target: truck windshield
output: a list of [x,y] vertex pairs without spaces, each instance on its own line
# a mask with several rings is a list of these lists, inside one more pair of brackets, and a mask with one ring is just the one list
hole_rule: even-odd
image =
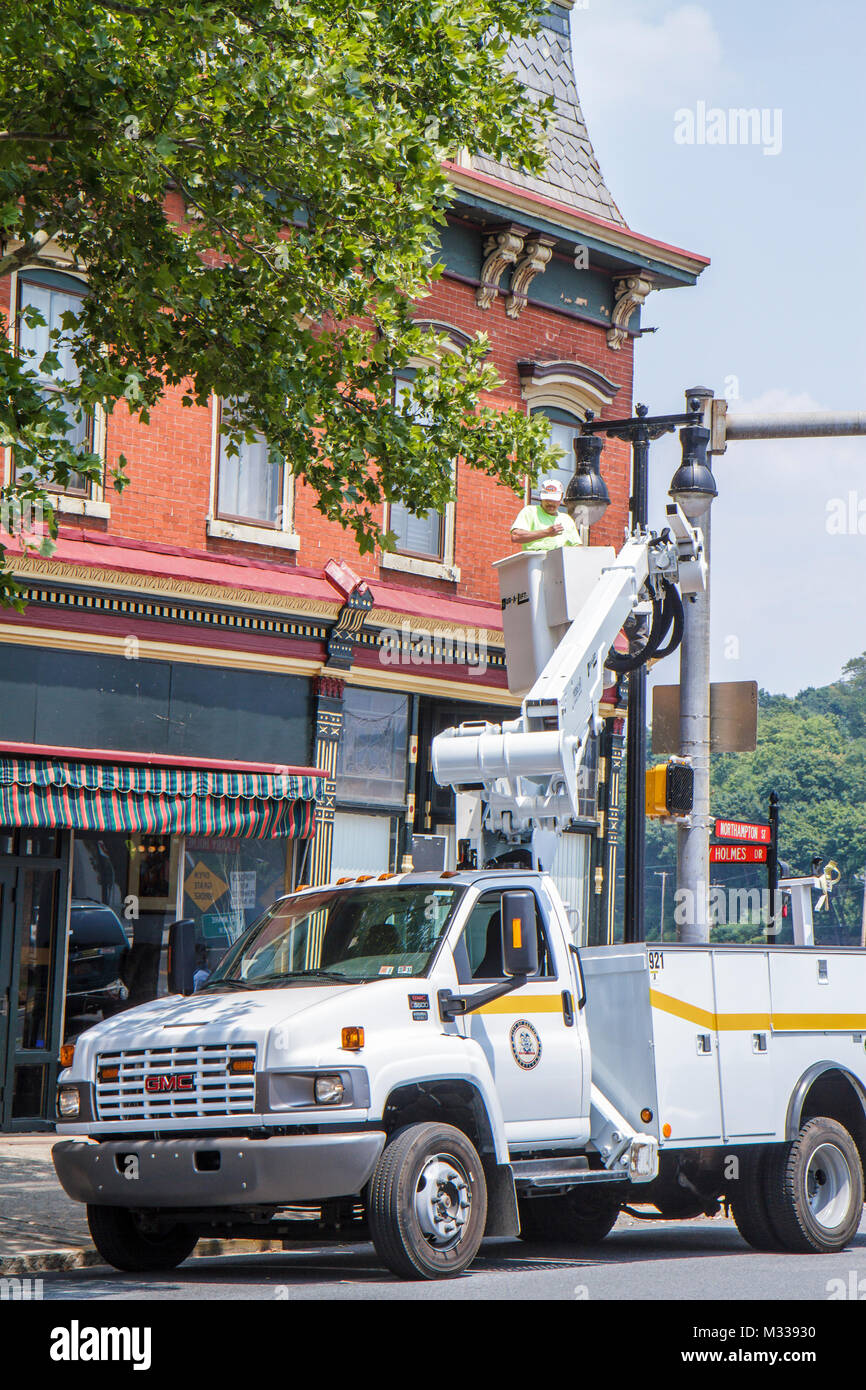
[[462,895],[462,887],[422,885],[330,890],[279,901],[235,943],[213,972],[204,989],[234,985],[240,988],[277,986],[282,982],[304,977],[358,982],[386,976],[416,976],[424,973]]

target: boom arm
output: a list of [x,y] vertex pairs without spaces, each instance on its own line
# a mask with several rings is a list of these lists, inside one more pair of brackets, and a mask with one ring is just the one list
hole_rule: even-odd
[[[667,508],[674,534],[634,533],[617,556],[603,567],[523,700],[520,717],[502,724],[468,723],[444,731],[432,741],[433,772],[440,785],[483,792],[489,827],[509,834],[536,826],[557,830],[578,815],[579,770],[589,736],[600,731],[599,707],[605,683],[604,665],[612,644],[645,590],[658,598],[663,580],[689,593],[706,586],[706,571],[701,533],[692,529],[679,507]],[[529,604],[533,622],[538,612],[553,613],[564,603],[555,585],[569,587],[569,566],[583,563],[580,550],[539,554],[537,571],[529,575],[525,592],[503,595],[503,610],[507,613],[510,605]],[[526,641],[510,641],[506,622],[506,657],[510,676],[513,664],[526,663]],[[557,557],[558,573],[547,556]]]

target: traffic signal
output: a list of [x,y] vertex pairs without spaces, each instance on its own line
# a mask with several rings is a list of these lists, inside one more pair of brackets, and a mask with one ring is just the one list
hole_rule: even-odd
[[650,818],[668,819],[682,817],[690,813],[693,807],[694,785],[694,769],[689,761],[678,758],[672,758],[665,762],[647,770],[645,805],[646,816]]

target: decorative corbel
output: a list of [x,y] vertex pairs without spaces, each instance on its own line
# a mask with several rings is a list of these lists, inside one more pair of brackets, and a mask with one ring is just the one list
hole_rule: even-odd
[[528,228],[513,223],[491,235],[484,242],[485,259],[481,271],[481,283],[476,291],[476,305],[481,309],[489,309],[499,293],[500,282],[505,269],[516,262],[522,251]]
[[608,347],[615,351],[620,350],[628,335],[627,330],[628,324],[635,309],[641,306],[654,287],[653,278],[644,274],[636,274],[614,282],[615,300],[610,327],[607,332]]
[[551,258],[556,238],[537,234],[526,242],[523,256],[516,265],[512,275],[510,292],[506,300],[506,315],[513,319],[518,318],[527,301],[529,286],[537,275],[543,273]]

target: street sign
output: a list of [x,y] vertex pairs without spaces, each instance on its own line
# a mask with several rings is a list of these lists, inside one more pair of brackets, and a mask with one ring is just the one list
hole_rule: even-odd
[[710,846],[710,864],[750,864],[767,863],[767,845],[750,845],[727,844]]
[[[710,687],[710,748],[712,753],[752,751],[756,748],[758,693],[757,682],[713,682]],[[679,700],[679,686],[660,686],[654,686],[652,702],[652,751],[655,756],[680,755]]]
[[772,833],[770,825],[716,819],[714,833],[717,839],[729,841],[738,841],[766,845],[771,843]]

